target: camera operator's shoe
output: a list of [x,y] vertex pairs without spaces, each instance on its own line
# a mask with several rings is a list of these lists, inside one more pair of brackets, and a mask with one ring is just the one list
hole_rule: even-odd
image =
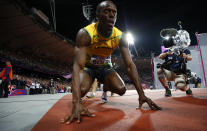
[[189,88],[190,89],[186,90],[186,94],[188,95],[192,95],[192,90]]
[[171,97],[172,95],[171,94],[171,90],[170,89],[166,89],[165,96],[167,97]]
[[108,102],[107,97],[106,91],[105,93],[104,91],[101,97],[102,99],[102,103],[107,103]]

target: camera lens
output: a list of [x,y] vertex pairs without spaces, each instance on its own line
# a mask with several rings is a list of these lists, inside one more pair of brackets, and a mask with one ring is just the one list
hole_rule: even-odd
[[163,42],[164,47],[166,48],[173,47],[171,46],[175,45],[174,42],[172,38],[168,38],[170,39],[164,39]]

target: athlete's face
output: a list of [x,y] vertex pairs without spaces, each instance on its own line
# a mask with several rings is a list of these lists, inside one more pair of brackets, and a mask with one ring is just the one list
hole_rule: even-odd
[[99,23],[103,25],[103,26],[107,28],[111,28],[112,29],[116,21],[117,17],[117,10],[114,4],[109,2],[106,2],[102,4],[100,11],[98,17],[97,15]]

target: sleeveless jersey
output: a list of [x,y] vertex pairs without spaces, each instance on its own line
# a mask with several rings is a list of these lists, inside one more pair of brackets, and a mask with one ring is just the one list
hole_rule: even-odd
[[90,45],[87,50],[86,66],[93,66],[97,67],[101,66],[110,65],[112,66],[111,61],[111,55],[114,50],[118,47],[120,39],[121,39],[122,33],[120,30],[115,27],[113,27],[111,35],[108,37],[106,37],[102,35],[98,32],[98,23],[94,23],[89,25],[84,28],[88,33],[91,39],[91,41]]

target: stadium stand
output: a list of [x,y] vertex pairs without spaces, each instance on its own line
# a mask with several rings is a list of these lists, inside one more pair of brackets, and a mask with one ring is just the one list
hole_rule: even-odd
[[[63,36],[59,33],[55,32],[48,19],[46,15],[42,11],[38,10],[33,7],[30,8],[24,4],[21,0],[15,0],[11,1],[5,0],[0,1],[0,11],[4,13],[0,17],[0,35],[2,39],[0,39],[0,67],[3,68],[3,62],[9,59],[12,63],[14,71],[14,79],[11,83],[17,89],[30,89],[34,83],[39,83],[41,90],[35,91],[30,90],[28,94],[49,93],[48,88],[48,84],[51,78],[54,78],[56,85],[56,91],[59,92],[63,88],[65,92],[71,85],[71,81],[64,78],[63,75],[72,72],[72,67],[74,55],[74,49],[75,43],[71,40]],[[150,58],[143,59],[134,57],[133,60],[134,61],[139,73],[142,84],[143,83],[148,87],[152,86],[152,82],[151,67]],[[128,77],[124,68],[123,63],[122,59],[118,56],[112,56],[112,62],[115,63],[114,66],[117,71],[126,83],[130,85],[131,83]]]

